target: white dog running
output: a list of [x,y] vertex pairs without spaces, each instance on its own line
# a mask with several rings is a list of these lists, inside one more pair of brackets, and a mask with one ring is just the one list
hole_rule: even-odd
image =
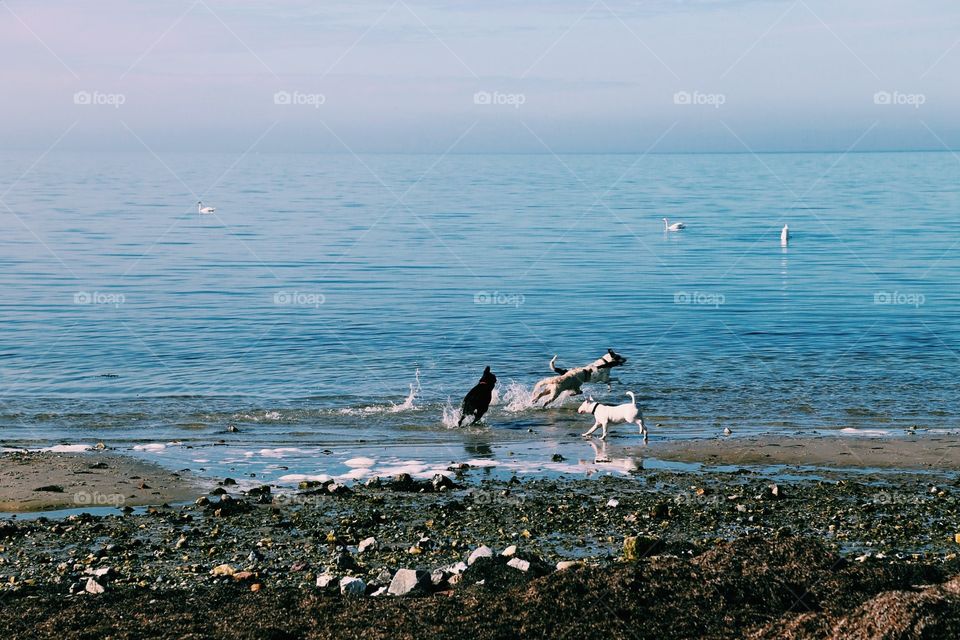
[[645,441],[648,441],[648,431],[645,425],[642,412],[636,404],[634,393],[627,391],[632,403],[625,403],[617,406],[605,405],[594,401],[591,397],[584,401],[578,409],[578,414],[593,414],[596,423],[582,435],[589,438],[598,428],[602,428],[601,440],[607,437],[607,423],[628,423],[633,422],[638,425]]

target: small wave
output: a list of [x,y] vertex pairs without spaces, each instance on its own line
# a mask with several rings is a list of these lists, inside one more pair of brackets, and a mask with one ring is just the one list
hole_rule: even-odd
[[40,449],[39,451],[59,453],[70,453],[83,452],[92,449],[91,446],[83,444],[62,444]]
[[371,467],[377,462],[371,458],[365,457],[357,457],[345,461],[343,464],[346,466],[353,468],[360,468]]
[[135,445],[133,448],[134,451],[159,452],[166,449],[167,445],[162,443],[148,443],[150,444]]
[[415,402],[421,393],[422,389],[421,387],[419,369],[416,369],[414,382],[409,385],[409,393],[402,403],[397,404],[391,403],[384,405],[377,405],[365,407],[349,407],[336,410],[341,415],[361,416],[372,415],[384,413],[398,413],[413,410],[417,408]]
[[893,433],[889,430],[879,429],[860,429],[847,427],[847,428],[840,429],[840,433],[845,435],[869,437],[884,437],[889,436]]
[[[258,452],[262,457],[271,458],[285,458],[292,454],[303,453],[302,449],[291,447],[279,447],[281,448],[267,449],[262,449]],[[252,457],[253,453],[251,452],[247,452],[244,454],[248,457]]]

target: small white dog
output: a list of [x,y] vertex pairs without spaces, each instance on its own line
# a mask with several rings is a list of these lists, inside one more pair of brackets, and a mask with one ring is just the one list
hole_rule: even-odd
[[584,401],[578,409],[578,414],[593,414],[596,423],[582,435],[589,438],[598,428],[602,428],[601,440],[606,439],[608,423],[628,423],[633,422],[638,425],[645,441],[648,441],[648,431],[645,425],[642,412],[636,404],[634,393],[627,391],[632,403],[625,403],[617,406],[605,405],[594,401],[591,397]]

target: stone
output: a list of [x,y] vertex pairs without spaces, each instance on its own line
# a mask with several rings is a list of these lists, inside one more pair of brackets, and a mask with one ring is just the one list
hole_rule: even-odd
[[386,595],[388,592],[388,587],[384,586],[381,586],[372,593],[371,596],[376,597]]
[[231,565],[227,564],[222,564],[213,568],[210,573],[212,575],[217,577],[222,576],[232,576],[236,571]]
[[366,487],[375,488],[380,488],[382,484],[381,480],[377,475],[366,480],[365,485]]
[[348,576],[341,579],[339,583],[340,591],[342,595],[350,597],[359,597],[364,595],[366,590],[366,584],[362,579]]
[[431,484],[434,491],[439,491],[454,488],[456,485],[450,478],[443,474],[437,473],[432,477]]
[[208,506],[210,503],[209,499],[205,496],[202,496],[196,499],[195,503],[196,505],[202,507]]
[[330,574],[325,573],[318,576],[316,582],[316,586],[321,589],[325,589],[326,590],[331,589],[337,585],[338,581],[337,577]]
[[617,499],[611,498],[606,504],[607,507],[611,508],[615,508],[619,506],[619,502]]
[[373,537],[369,537],[359,542],[358,547],[358,553],[362,553],[368,550],[372,550],[376,549],[377,545],[377,540]]
[[425,591],[430,583],[430,576],[426,572],[410,569],[399,569],[394,575],[389,587],[388,592],[393,595],[402,596],[414,593],[421,593]]
[[237,483],[235,479],[227,477],[223,480],[222,484],[225,486],[235,486]]
[[623,554],[626,561],[637,561],[650,556],[656,555],[662,552],[664,546],[663,541],[657,538],[646,536],[629,536],[624,539]]
[[493,551],[484,544],[473,551],[470,555],[467,561],[467,565],[472,565],[478,559],[484,557],[493,557]]
[[522,559],[514,557],[509,560],[507,564],[509,566],[520,571],[525,572],[529,571],[531,564],[530,562]]
[[502,551],[500,555],[506,557],[512,557],[516,555],[517,551],[517,545],[510,545]]
[[784,493],[782,489],[776,484],[770,484],[766,489],[764,495],[765,499],[775,500],[779,500],[784,498]]
[[105,587],[91,577],[87,579],[84,589],[85,592],[96,595],[103,594],[105,591]]
[[333,482],[327,486],[327,491],[332,495],[347,495],[353,492],[345,485],[340,483]]
[[348,553],[344,551],[337,555],[334,561],[336,568],[345,571],[355,571],[359,569],[359,567],[355,559]]
[[562,571],[571,569],[575,567],[582,566],[585,564],[581,561],[569,560],[567,561],[561,561],[557,563],[556,568],[558,571]]

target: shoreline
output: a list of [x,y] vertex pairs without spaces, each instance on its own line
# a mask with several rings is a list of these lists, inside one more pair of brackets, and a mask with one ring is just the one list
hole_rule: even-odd
[[734,436],[720,439],[694,440],[679,442],[653,443],[649,450],[652,457],[667,461],[703,464],[707,466],[758,466],[777,465],[849,469],[917,470],[950,472],[960,470],[960,437],[945,435],[928,435],[891,438],[885,437],[851,437],[823,435],[798,437],[782,436]]
[[20,513],[66,509],[148,506],[192,500],[203,484],[200,480],[167,470],[159,465],[130,456],[97,451],[79,453],[14,451],[0,454],[0,512]]

